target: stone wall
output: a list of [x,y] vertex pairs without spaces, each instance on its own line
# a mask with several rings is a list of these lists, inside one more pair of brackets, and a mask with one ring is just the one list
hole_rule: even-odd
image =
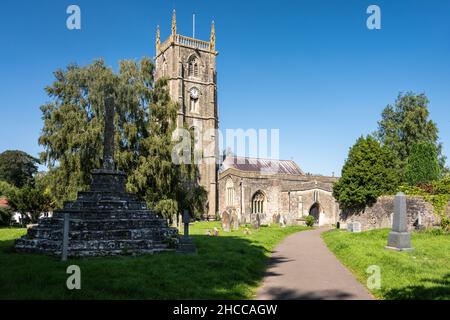
[[[363,231],[382,228],[392,228],[392,218],[394,210],[394,196],[383,196],[378,199],[376,203],[371,206],[359,211],[344,210],[341,212],[339,221],[344,228],[346,223],[354,222],[360,222]],[[408,229],[411,230],[417,229],[422,227],[429,228],[440,224],[440,218],[434,214],[433,206],[421,197],[415,196],[408,196],[407,201]]]

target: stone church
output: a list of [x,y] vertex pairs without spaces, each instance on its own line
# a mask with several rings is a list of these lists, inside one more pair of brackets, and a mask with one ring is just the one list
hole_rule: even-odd
[[204,161],[199,164],[200,182],[208,192],[207,215],[211,220],[227,211],[238,216],[240,223],[248,223],[257,216],[263,225],[282,220],[288,224],[295,224],[304,216],[311,215],[315,217],[318,225],[335,224],[339,216],[338,205],[332,196],[332,184],[337,178],[307,175],[292,161],[273,160],[232,157],[225,159],[220,167],[218,165],[219,145],[214,133],[219,127],[217,92],[216,58],[218,54],[215,47],[215,29],[213,21],[209,41],[204,41],[181,35],[177,33],[176,13],[173,11],[171,34],[165,41],[161,41],[159,26],[156,35],[156,78],[165,77],[169,80],[169,88],[172,99],[179,104],[177,125],[180,129],[187,125],[195,134],[196,143],[200,143],[201,149],[205,146],[213,146],[209,153],[204,154]]

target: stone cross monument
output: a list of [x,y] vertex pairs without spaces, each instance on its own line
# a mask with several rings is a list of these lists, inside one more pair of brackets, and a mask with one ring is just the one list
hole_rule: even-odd
[[411,238],[407,228],[407,207],[406,198],[405,194],[400,192],[396,195],[394,204],[394,208],[393,225],[392,230],[389,235],[387,249],[402,251],[409,251],[413,249],[411,246]]
[[79,192],[76,201],[66,201],[61,209],[55,210],[52,217],[40,219],[38,225],[28,230],[27,234],[21,238],[16,240],[15,249],[20,252],[41,253],[60,256],[65,260],[70,257],[129,255],[149,254],[164,251],[170,251],[195,252],[195,244],[187,238],[180,247],[178,229],[168,227],[167,220],[158,216],[142,201],[135,195],[127,192],[126,187],[127,178],[125,173],[116,170],[114,160],[114,126],[115,104],[112,97],[105,100],[103,167],[92,172],[92,182],[89,190]]
[[115,115],[114,99],[111,97],[107,97],[105,103],[105,114],[104,119],[105,123],[104,130],[104,139],[103,162],[103,169],[112,171],[115,169],[114,158],[114,113]]

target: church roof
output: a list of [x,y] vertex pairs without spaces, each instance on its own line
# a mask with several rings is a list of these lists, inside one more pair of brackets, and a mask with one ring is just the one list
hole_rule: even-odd
[[233,168],[241,171],[262,173],[271,174],[281,174],[300,175],[304,175],[304,173],[293,160],[278,160],[255,158],[232,156],[225,159],[220,170],[222,172],[228,169]]

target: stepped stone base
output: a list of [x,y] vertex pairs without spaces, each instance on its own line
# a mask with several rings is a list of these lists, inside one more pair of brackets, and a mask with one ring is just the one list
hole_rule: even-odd
[[157,216],[147,208],[146,204],[138,200],[135,195],[127,193],[125,189],[126,177],[124,173],[110,170],[95,170],[93,174],[93,179],[90,192],[80,192],[76,201],[65,203],[62,210],[55,211],[53,217],[40,219],[38,225],[28,230],[28,234],[16,241],[15,247],[18,252],[42,253],[53,255],[61,255],[62,249],[64,218],[65,213],[70,214],[68,255],[75,257],[149,254],[164,251],[175,251],[179,244],[179,237],[177,229],[169,227],[166,220]]

